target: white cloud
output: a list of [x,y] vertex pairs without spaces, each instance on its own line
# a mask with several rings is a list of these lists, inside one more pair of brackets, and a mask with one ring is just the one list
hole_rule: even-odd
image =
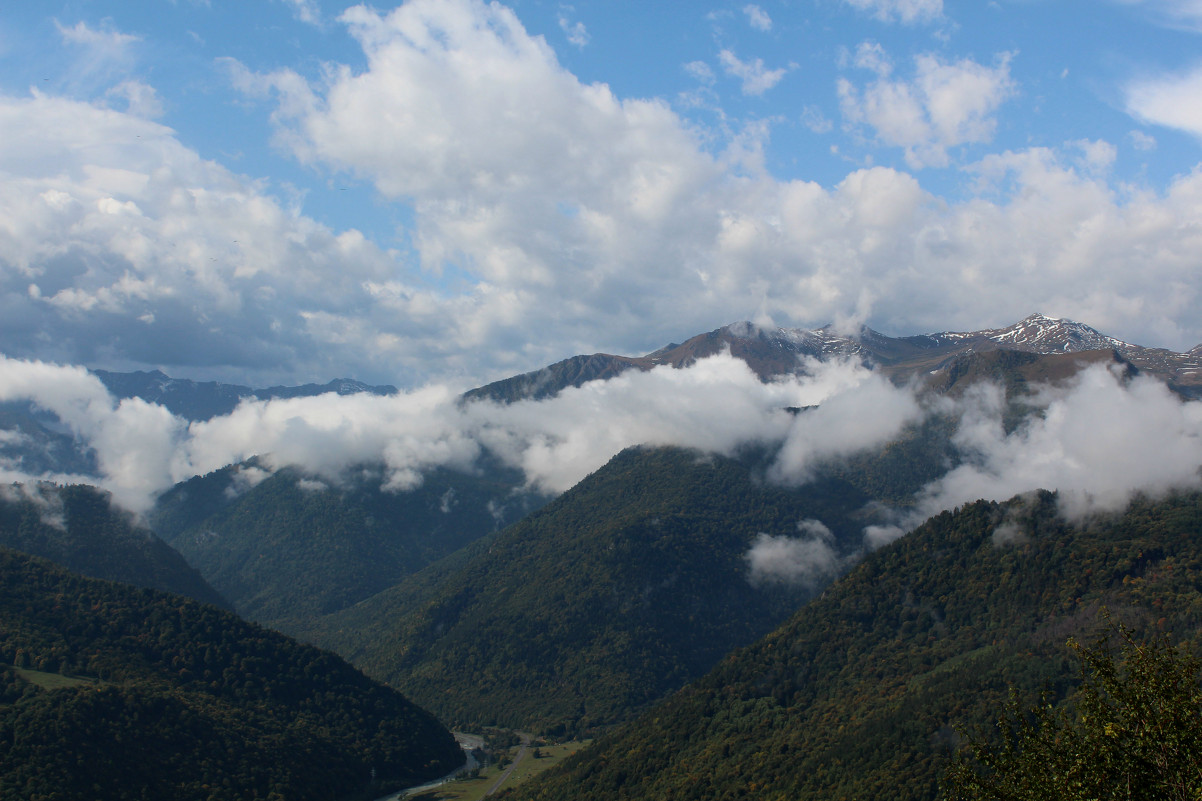
[[227,498],[234,499],[241,496],[261,483],[271,476],[271,472],[255,465],[249,464],[240,464],[235,469],[231,482],[226,488],[224,493]]
[[943,0],[843,0],[848,4],[861,11],[869,13],[878,19],[887,22],[898,21],[908,24],[933,21],[943,17]]
[[1111,168],[1117,157],[1117,147],[1103,140],[1082,140],[1068,142],[1069,146],[1080,151],[1078,163],[1082,170],[1089,174],[1103,173]]
[[1140,376],[1126,383],[1100,364],[1083,371],[1063,388],[1044,387],[1033,400],[1046,411],[1029,419],[1016,431],[1006,435],[1002,423],[999,396],[978,395],[965,406],[957,440],[972,459],[927,487],[919,515],[979,498],[1001,500],[1037,489],[1058,489],[1061,511],[1075,519],[1096,511],[1120,511],[1139,492],[1157,496],[1173,489],[1197,487],[1202,479],[1202,404],[1183,402],[1158,381]]
[[772,536],[760,533],[745,556],[749,571],[749,580],[754,584],[776,584],[795,585],[813,589],[823,585],[838,573],[841,563],[834,547],[834,539],[830,530],[818,520],[805,520],[798,523],[799,537]]
[[893,62],[879,42],[864,41],[858,46],[852,63],[858,68],[870,70],[882,78],[886,77],[893,71]]
[[1158,21],[1174,27],[1179,27],[1191,30],[1202,30],[1202,3],[1198,0],[1115,0],[1122,4],[1139,6],[1146,9]]
[[160,117],[164,112],[163,104],[154,88],[144,82],[136,80],[127,80],[113,87],[106,92],[107,97],[123,100],[127,111],[131,116],[153,119]]
[[714,82],[716,77],[711,67],[703,61],[693,61],[685,64],[684,67],[685,72],[702,83],[711,84]]
[[[119,503],[135,510],[145,510],[149,498],[169,480],[171,453],[183,425],[162,408],[137,399],[114,402],[98,379],[81,368],[10,359],[0,356],[0,401],[31,400],[54,414],[75,434],[95,448],[99,468],[107,480],[105,484]],[[46,476],[57,481],[60,476]]]
[[882,144],[905,148],[907,163],[912,167],[946,166],[949,162],[948,149],[968,143],[984,143],[992,139],[996,125],[994,115],[1000,105],[1014,93],[1015,87],[1009,73],[1009,55],[1000,56],[994,67],[987,67],[967,59],[945,64],[937,55],[925,54],[915,58],[915,77],[910,81],[889,79],[892,66],[883,50],[875,44],[862,44],[857,52],[856,65],[877,72],[878,80],[861,89],[846,78],[839,79],[837,86],[842,112],[849,125],[868,125]]
[[9,355],[62,354],[77,362],[227,366],[231,371],[277,364],[292,376],[300,348],[317,348],[304,313],[311,310],[351,309],[371,300],[362,283],[389,279],[392,260],[351,231],[338,235],[283,207],[259,187],[182,147],[169,129],[135,116],[62,99],[39,96],[24,100],[0,98],[0,206],[0,283],[5,311],[0,326]]
[[772,29],[772,21],[770,17],[760,6],[754,4],[744,5],[743,12],[747,17],[750,25],[755,29],[766,32]]
[[925,414],[909,389],[895,386],[879,374],[869,373],[851,363],[824,365],[821,369],[827,394],[814,409],[801,413],[789,428],[772,470],[772,478],[783,483],[800,484],[810,480],[813,470],[823,462],[837,456],[851,454],[879,447],[896,438],[906,425],[920,420]]
[[297,20],[304,23],[312,25],[320,25],[322,21],[322,17],[320,9],[315,0],[283,0],[287,5],[291,6],[294,15]]
[[1128,112],[1143,122],[1180,130],[1197,137],[1202,137],[1202,105],[1197,101],[1202,95],[1202,65],[1185,74],[1161,76],[1134,81],[1126,87],[1126,104]]
[[23,483],[18,485],[11,483],[0,485],[0,499],[12,504],[31,503],[38,511],[40,520],[43,524],[66,532],[67,525],[65,508],[60,494],[54,485],[43,483]]
[[[814,375],[764,384],[741,360],[720,354],[681,371],[664,366],[645,373],[637,371],[565,391],[553,399],[501,405],[489,402],[457,403],[457,394],[443,386],[432,386],[391,396],[329,394],[317,397],[244,402],[229,415],[187,425],[161,408],[138,400],[115,402],[95,377],[78,368],[0,358],[0,400],[32,400],[58,415],[74,434],[96,449],[103,484],[126,506],[143,511],[155,494],[175,482],[259,455],[269,469],[296,464],[334,483],[359,464],[384,464],[389,487],[403,491],[420,483],[424,472],[436,465],[469,470],[485,448],[524,472],[532,485],[555,493],[568,489],[624,448],[640,445],[676,445],[729,454],[745,443],[783,441],[800,420],[785,409],[824,403],[873,378],[856,365],[814,365]],[[851,418],[830,416],[831,430],[814,444],[831,454],[837,429],[849,436],[859,424]],[[799,439],[790,443],[790,462],[778,472],[791,480],[794,465],[810,464],[799,452],[806,445]],[[244,490],[267,477],[260,467],[241,470],[235,492]],[[856,446],[864,441],[863,433],[854,433]]]
[[1028,539],[1026,533],[1021,526],[1014,522],[1010,521],[1006,521],[995,528],[991,535],[991,541],[995,547],[1003,547],[1011,545],[1017,545],[1025,543]]
[[778,84],[787,72],[787,68],[781,68],[770,70],[766,68],[762,59],[757,58],[749,62],[741,61],[731,50],[723,49],[719,54],[719,59],[726,73],[731,76],[739,78],[742,82],[742,93],[746,95],[761,95]]
[[[1202,403],[1183,403],[1160,383],[1146,378],[1124,379],[1097,365],[1061,386],[1037,388],[1028,402],[1042,410],[1009,434],[1003,426],[1004,403],[999,390],[984,386],[958,400],[918,401],[912,393],[853,363],[807,363],[810,374],[763,383],[739,360],[722,353],[682,370],[660,367],[570,389],[551,399],[502,405],[484,401],[462,404],[447,387],[434,386],[390,396],[328,394],[320,397],[244,402],[231,414],[187,425],[158,406],[136,400],[114,401],[95,377],[78,368],[0,358],[0,401],[29,400],[56,414],[80,440],[95,449],[103,486],[125,507],[141,512],[171,483],[258,455],[263,466],[243,468],[235,480],[235,492],[244,491],[284,465],[299,465],[326,486],[338,484],[362,464],[382,464],[389,488],[402,492],[420,484],[424,473],[437,466],[470,471],[485,448],[506,463],[522,470],[531,485],[552,493],[565,491],[626,447],[672,445],[729,455],[748,443],[781,447],[768,478],[791,484],[806,482],[820,463],[883,445],[933,411],[959,417],[955,442],[966,461],[923,489],[914,513],[892,525],[866,528],[865,543],[873,548],[896,538],[931,514],[981,498],[1002,500],[1040,488],[1059,491],[1062,512],[1071,517],[1121,509],[1137,492],[1152,495],[1202,485]],[[838,567],[830,535],[818,521],[802,521],[797,538],[761,537],[746,556],[753,581],[815,583]],[[60,476],[21,476],[5,470],[3,480],[72,479]],[[817,407],[791,414],[790,408]]]
[[[38,357],[119,369],[158,367],[178,375],[267,385],[347,375],[411,387],[432,379],[479,384],[579,352],[640,353],[737,319],[773,319],[784,325],[867,322],[893,335],[1008,324],[1037,309],[1089,323],[1128,341],[1186,349],[1202,340],[1198,314],[1202,176],[1184,173],[1162,193],[1112,189],[1076,148],[999,153],[970,166],[980,190],[954,202],[931,195],[914,176],[888,168],[859,169],[831,185],[772,178],[764,164],[773,127],[766,122],[728,132],[721,146],[701,136],[665,102],[617,98],[604,84],[582,84],[502,6],[458,0],[415,1],[385,15],[354,8],[346,19],[368,57],[359,71],[332,65],[320,82],[284,70],[260,75],[235,65],[231,73],[243,89],[271,98],[281,143],[315,167],[358,175],[391,200],[411,206],[413,254],[383,252],[355,231],[331,231],[273,195],[271,186],[204,160],[169,129],[131,114],[55,97],[0,98],[0,335],[10,356]],[[865,87],[848,87],[864,112],[876,81],[914,103],[883,130],[906,132],[914,159],[948,158],[949,143],[985,136],[993,123],[990,101],[961,102],[982,75],[983,98],[1005,81],[1002,69],[931,60],[926,84],[899,62],[885,78],[869,73]],[[856,57],[882,69],[888,55],[864,47]],[[823,130],[821,114],[805,121]]]
[[138,36],[123,33],[111,29],[105,30],[96,30],[81,21],[70,27],[66,27],[56,20],[55,24],[63,41],[87,48],[106,60],[120,60],[126,58],[129,48],[135,43],[141,40]]
[[1128,135],[1134,148],[1142,152],[1148,152],[1154,150],[1157,145],[1157,140],[1152,136],[1142,131],[1136,130],[1131,130]]
[[[107,22],[97,30],[81,20],[71,27],[54,20],[60,37],[66,47],[69,63],[64,84],[55,88],[64,88],[75,96],[101,98],[113,90],[115,85],[130,80],[137,61],[137,47],[141,40],[138,36],[117,31]],[[135,99],[127,96],[132,106]]]
[[583,48],[590,42],[590,37],[583,22],[577,21],[572,23],[565,13],[561,12],[558,17],[558,24],[566,37],[570,43],[579,48]]

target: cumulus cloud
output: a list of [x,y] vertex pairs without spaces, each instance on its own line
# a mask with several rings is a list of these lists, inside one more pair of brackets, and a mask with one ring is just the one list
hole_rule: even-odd
[[878,19],[887,22],[898,21],[908,24],[933,21],[942,17],[943,9],[942,0],[843,0],[848,4],[861,11],[869,13]]
[[140,37],[110,29],[96,30],[81,21],[70,27],[65,26],[56,20],[55,24],[62,39],[66,42],[92,50],[101,58],[108,60],[121,60],[125,58],[130,46],[139,41]]
[[1085,173],[1103,173],[1111,167],[1117,158],[1117,147],[1103,140],[1076,140],[1067,144],[1081,152],[1077,163]]
[[1136,130],[1131,130],[1128,135],[1134,148],[1139,151],[1146,152],[1154,150],[1157,145],[1156,139],[1152,136],[1142,131]]
[[1128,112],[1143,122],[1180,130],[1197,137],[1202,137],[1202,109],[1196,101],[1202,92],[1202,65],[1186,73],[1151,77],[1134,81],[1126,87],[1126,105]]
[[126,110],[132,116],[153,119],[161,116],[164,112],[163,104],[156,91],[153,87],[141,81],[132,79],[124,81],[108,90],[105,96],[111,100],[118,100],[123,102]]
[[[0,327],[8,354],[63,358],[71,362],[226,367],[226,380],[247,369],[280,367],[279,377],[294,375],[300,352],[339,349],[335,336],[319,329],[307,315],[335,310],[368,312],[372,297],[363,283],[389,279],[394,262],[353,230],[336,234],[287,208],[254,184],[180,146],[171,130],[135,115],[41,95],[23,100],[0,98],[0,287]],[[346,348],[351,365],[362,343]]]
[[1028,540],[1026,533],[1022,527],[1017,523],[1013,521],[1006,521],[996,527],[991,534],[991,542],[998,547],[1004,547],[1010,545],[1017,545],[1022,544]]
[[[544,42],[527,34],[506,7],[463,1],[448,3],[410,3],[386,15],[357,7],[342,18],[369,55],[366,70],[335,70],[324,84],[310,83],[294,73],[243,74],[243,85],[277,92],[280,137],[300,158],[359,174],[390,197],[412,199],[418,214],[418,247],[429,270],[452,263],[478,281],[475,291],[446,303],[403,287],[379,286],[379,297],[400,317],[448,309],[471,324],[450,334],[460,347],[490,344],[518,347],[508,325],[520,318],[528,329],[553,328],[583,349],[612,348],[609,332],[636,331],[671,320],[677,331],[706,330],[717,319],[756,315],[768,294],[770,317],[822,322],[864,311],[878,322],[906,318],[900,333],[950,324],[918,309],[961,309],[974,323],[1003,314],[999,325],[1029,314],[1029,299],[1018,307],[982,306],[980,288],[1026,262],[980,256],[975,267],[915,280],[928,263],[928,246],[944,253],[976,251],[980,237],[1041,248],[1052,234],[1038,219],[1011,212],[1039,189],[1015,185],[1014,204],[971,201],[941,207],[904,174],[879,170],[856,172],[830,191],[804,181],[774,182],[737,145],[719,156],[708,155],[672,110],[654,101],[618,100],[604,85],[581,83],[563,69]],[[880,74],[864,88],[843,82],[844,106],[850,122],[868,126],[883,143],[903,147],[916,164],[947,164],[949,148],[990,139],[996,110],[1014,88],[1004,54],[991,66],[924,55],[910,77]],[[1121,317],[1130,325],[1149,326],[1150,315],[1118,314],[1113,307],[1102,317],[1078,315],[1098,326]],[[1015,298],[1057,295],[1055,281],[1022,288]],[[1058,230],[1056,247],[1067,247],[1085,226],[1070,224]],[[866,218],[847,206],[881,211],[889,220]],[[1088,195],[1096,188],[1070,174],[1067,181]],[[1124,216],[1123,199],[1111,197],[1108,213]],[[355,322],[332,314],[328,323],[354,329]],[[1127,269],[1103,277],[1124,284]],[[1166,284],[1147,281],[1140,297]],[[880,201],[857,195],[872,188]],[[654,299],[671,296],[671,310]],[[883,287],[866,298],[863,286]],[[877,49],[878,69],[888,57]]]
[[[1077,145],[996,154],[967,168],[980,182],[961,200],[941,200],[906,172],[879,167],[854,171],[831,185],[773,178],[765,168],[769,125],[735,128],[719,142],[704,139],[664,101],[620,98],[604,84],[585,84],[563,68],[543,38],[529,35],[507,7],[473,0],[415,0],[387,13],[356,6],[340,18],[367,56],[363,67],[332,66],[314,81],[287,70],[259,73],[225,61],[239,88],[270,103],[280,144],[308,165],[360,177],[412,211],[411,252],[385,252],[354,231],[334,231],[313,221],[266,182],[235,174],[184,146],[173,131],[146,118],[157,113],[151,86],[126,82],[110,96],[111,109],[50,96],[0,97],[0,332],[8,354],[120,369],[159,367],[177,375],[267,385],[348,375],[411,387],[432,380],[479,384],[580,352],[641,353],[736,319],[773,319],[784,325],[867,322],[893,335],[1009,324],[1033,311],[1031,297],[1048,313],[1080,319],[1125,340],[1185,350],[1202,340],[1196,263],[1202,219],[1202,176],[1184,173],[1161,194],[1112,187]],[[846,102],[866,133],[924,163],[952,162],[951,149],[989,137],[1006,67],[938,60],[910,71],[878,47],[856,52],[868,80],[846,86]],[[811,109],[802,119],[814,131],[830,130],[831,121]]]
[[[810,376],[762,384],[741,360],[724,355],[700,361],[686,371],[660,368],[644,373],[627,372],[604,383],[595,382],[567,391],[547,402],[527,402],[500,408],[475,404],[466,411],[469,419],[485,418],[503,425],[480,426],[482,443],[521,467],[538,486],[553,491],[564,491],[623,448],[635,445],[675,445],[728,454],[744,444],[781,442],[801,420],[785,409],[823,404],[847,392],[850,386],[873,381],[872,374],[858,366],[838,364],[822,365]],[[780,469],[781,478],[795,478],[806,465],[804,459],[798,458]],[[848,429],[856,424],[845,420]]]
[[817,466],[830,459],[879,447],[896,438],[905,426],[921,419],[925,414],[910,388],[896,386],[876,373],[866,373],[859,365],[834,363],[823,367],[827,396],[814,408],[801,412],[788,430],[772,471],[772,477],[783,483],[800,484],[809,480]]
[[[163,408],[135,398],[115,402],[98,379],[81,368],[18,360],[0,356],[0,401],[33,401],[41,408],[54,414],[76,436],[86,441],[96,450],[98,466],[105,479],[105,486],[123,506],[136,510],[145,509],[149,498],[171,480],[171,461],[183,424]],[[45,476],[57,480],[62,476]]]
[[244,494],[271,476],[271,472],[253,464],[244,463],[238,465],[234,470],[232,481],[224,492],[227,498],[234,499]]
[[800,116],[802,122],[808,129],[817,134],[825,134],[830,132],[834,127],[833,122],[824,115],[820,107],[812,105],[808,105],[804,107]]
[[926,54],[916,56],[914,77],[911,81],[890,79],[892,65],[879,45],[861,45],[857,52],[856,66],[877,72],[878,79],[862,89],[846,78],[840,78],[837,87],[842,112],[849,125],[868,125],[882,144],[904,148],[907,163],[912,167],[946,166],[949,162],[948,150],[959,145],[991,141],[996,126],[995,111],[1014,91],[1014,83],[1009,74],[1009,55],[1001,55],[991,68],[968,59],[946,64],[938,55]]
[[685,72],[700,82],[706,84],[711,84],[715,81],[716,77],[711,67],[703,61],[693,61],[685,64],[684,67]]

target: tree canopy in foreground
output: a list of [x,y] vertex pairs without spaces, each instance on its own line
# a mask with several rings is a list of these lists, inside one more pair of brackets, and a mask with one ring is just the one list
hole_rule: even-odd
[[[1168,801],[1202,799],[1202,688],[1199,684],[1200,661],[1188,650],[1172,648],[1163,637],[1139,642],[1126,627],[1119,626],[1101,635],[1091,647],[1069,640],[1082,663],[1082,683],[1066,705],[1054,706],[1047,702],[1026,711],[1015,694],[998,722],[999,739],[972,741],[965,755],[954,762],[944,777],[945,796],[953,801],[1119,799]],[[1111,642],[1118,640],[1117,658]]]

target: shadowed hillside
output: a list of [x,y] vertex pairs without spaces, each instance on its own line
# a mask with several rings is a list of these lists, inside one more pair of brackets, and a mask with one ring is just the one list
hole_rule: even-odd
[[911,534],[871,556],[770,635],[725,659],[714,671],[542,779],[507,797],[532,800],[665,798],[684,799],[835,799],[839,798],[930,799],[936,796],[937,780],[957,742],[956,726],[990,723],[1013,685],[1032,700],[1044,684],[1063,695],[1077,675],[1064,644],[1069,635],[1091,635],[1105,606],[1131,625],[1168,633],[1174,641],[1202,636],[1202,606],[1196,588],[1202,581],[1202,495],[1191,494],[1156,503],[1137,502],[1122,516],[1073,526],[1056,517],[1054,496],[1041,494],[1001,504],[981,502],[937,516]]
[[[38,559],[0,548],[0,664],[14,665],[26,672],[4,669],[0,686],[0,798],[50,801],[88,799],[335,799],[366,789],[373,773],[391,782],[415,783],[444,774],[463,760],[454,739],[435,719],[386,687],[376,684],[333,655],[247,623],[228,613],[171,595],[81,577]],[[51,691],[29,683],[32,670],[83,678]]]

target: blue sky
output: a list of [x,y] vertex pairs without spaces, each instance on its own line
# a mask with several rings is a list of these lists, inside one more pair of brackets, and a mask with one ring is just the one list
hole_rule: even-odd
[[1002,326],[1035,311],[1077,319],[1128,341],[1183,350],[1202,342],[1202,152],[1202,3],[1197,0],[810,0],[727,4],[433,0],[369,7],[311,0],[106,2],[25,3],[0,14],[0,351],[13,357],[261,384],[353,377],[411,387],[435,380],[467,387],[581,352],[641,353],[739,319],[780,326],[868,325],[893,335]]

